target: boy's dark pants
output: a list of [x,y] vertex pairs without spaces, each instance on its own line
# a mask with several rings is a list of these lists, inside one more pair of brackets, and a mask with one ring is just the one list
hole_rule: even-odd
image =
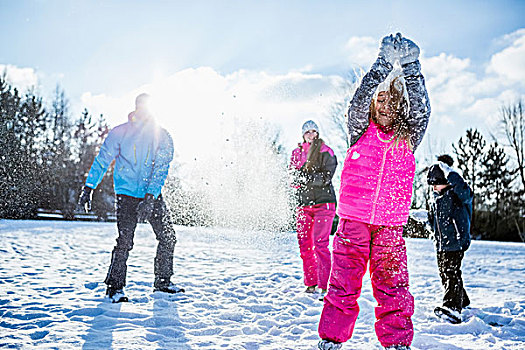
[[461,267],[462,260],[464,255],[464,251],[445,251],[441,252],[437,252],[437,262],[441,279],[445,292],[443,299],[443,306],[461,312],[462,309],[470,304],[470,301],[463,285]]
[[[111,262],[105,282],[110,287],[116,289],[122,289],[126,284],[127,260],[133,245],[134,234],[137,224],[137,206],[143,199],[121,195],[117,195],[117,224],[119,235],[117,239],[117,243],[113,250]],[[167,206],[160,195],[155,201],[153,212],[148,220],[152,227],[158,241],[157,252],[154,261],[155,285],[162,283],[169,283],[170,278],[173,274],[173,255],[176,242],[176,237]]]

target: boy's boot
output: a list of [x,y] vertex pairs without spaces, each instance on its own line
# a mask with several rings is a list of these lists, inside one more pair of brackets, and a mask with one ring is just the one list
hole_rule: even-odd
[[176,286],[171,282],[169,278],[168,279],[160,278],[155,278],[154,287],[154,292],[158,291],[173,294],[182,292],[184,294],[185,290]]
[[113,303],[128,302],[128,299],[125,294],[122,288],[118,289],[111,287],[113,286],[108,286],[106,291],[106,295],[112,302]]
[[444,306],[440,306],[442,307],[437,307],[434,309],[434,313],[440,318],[444,320],[453,324],[458,324],[462,322],[460,312]]

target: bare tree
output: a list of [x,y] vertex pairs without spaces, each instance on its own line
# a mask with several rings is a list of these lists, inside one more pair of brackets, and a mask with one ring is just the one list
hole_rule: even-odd
[[501,122],[504,128],[504,132],[510,147],[511,147],[514,152],[518,166],[517,170],[522,184],[522,189],[525,190],[525,172],[524,168],[525,156],[525,117],[523,111],[523,103],[521,100],[515,105],[502,107],[501,114]]
[[341,86],[342,94],[345,98],[343,100],[334,103],[331,107],[329,113],[329,119],[332,125],[330,129],[336,136],[332,142],[336,141],[346,151],[350,146],[350,142],[348,130],[348,117],[347,115],[351,99],[361,80],[365,72],[354,72],[354,73],[345,80]]

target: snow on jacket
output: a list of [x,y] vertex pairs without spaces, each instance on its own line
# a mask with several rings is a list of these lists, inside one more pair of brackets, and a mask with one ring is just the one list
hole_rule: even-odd
[[450,185],[441,192],[434,192],[433,199],[430,204],[430,209],[428,213],[428,219],[433,231],[433,239],[437,251],[464,251],[468,249],[471,242],[470,229],[472,213],[472,207],[473,193],[469,186],[459,174],[451,171],[447,178]]
[[339,202],[337,213],[342,218],[378,225],[396,226],[406,224],[411,202],[413,181],[415,172],[415,161],[413,153],[421,141],[427,126],[430,113],[429,101],[423,77],[421,74],[419,60],[403,66],[403,71],[410,107],[407,120],[410,130],[410,139],[414,150],[410,150],[407,142],[403,141],[395,145],[391,134],[384,133],[371,119],[369,109],[374,93],[378,86],[392,70],[392,65],[379,58],[364,77],[352,100],[348,114],[348,123],[351,145],[347,153],[342,173]]
[[169,133],[151,118],[144,120],[140,119],[134,120],[133,114],[129,114],[129,121],[116,127],[110,131],[92,165],[86,181],[86,186],[95,189],[101,181],[111,162],[115,159],[114,174],[115,193],[143,199],[146,193],[154,194],[155,198],[159,196],[162,188],[167,177],[170,163],[172,161],[174,152],[172,139]]
[[304,166],[306,162],[310,144],[305,142],[293,151],[290,164],[290,168],[293,178],[293,185],[296,189],[299,206],[304,206],[325,203],[335,203],[336,199],[335,192],[332,184],[332,180],[337,164],[337,159],[332,149],[325,144],[321,145],[321,150],[320,167],[309,173],[306,171]]

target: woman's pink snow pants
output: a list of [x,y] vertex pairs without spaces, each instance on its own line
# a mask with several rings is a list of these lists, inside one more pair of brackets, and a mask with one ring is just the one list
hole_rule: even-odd
[[329,238],[335,213],[335,203],[325,203],[308,206],[297,207],[297,234],[301,257],[303,261],[304,282],[306,286],[317,286],[323,289],[327,289],[331,266],[331,258],[329,248]]
[[410,345],[413,337],[413,328],[411,317],[414,311],[414,300],[409,291],[409,284],[405,243],[402,237],[402,226],[377,226],[349,220],[341,219],[333,245],[333,259],[329,290],[324,300],[324,306],[319,325],[319,334],[322,339],[327,339],[339,342],[344,342],[351,338],[354,327],[359,311],[357,300],[361,293],[362,279],[370,259],[370,273],[374,296],[378,303],[375,309],[376,322],[375,327],[376,334],[382,346],[387,347],[393,345]]

